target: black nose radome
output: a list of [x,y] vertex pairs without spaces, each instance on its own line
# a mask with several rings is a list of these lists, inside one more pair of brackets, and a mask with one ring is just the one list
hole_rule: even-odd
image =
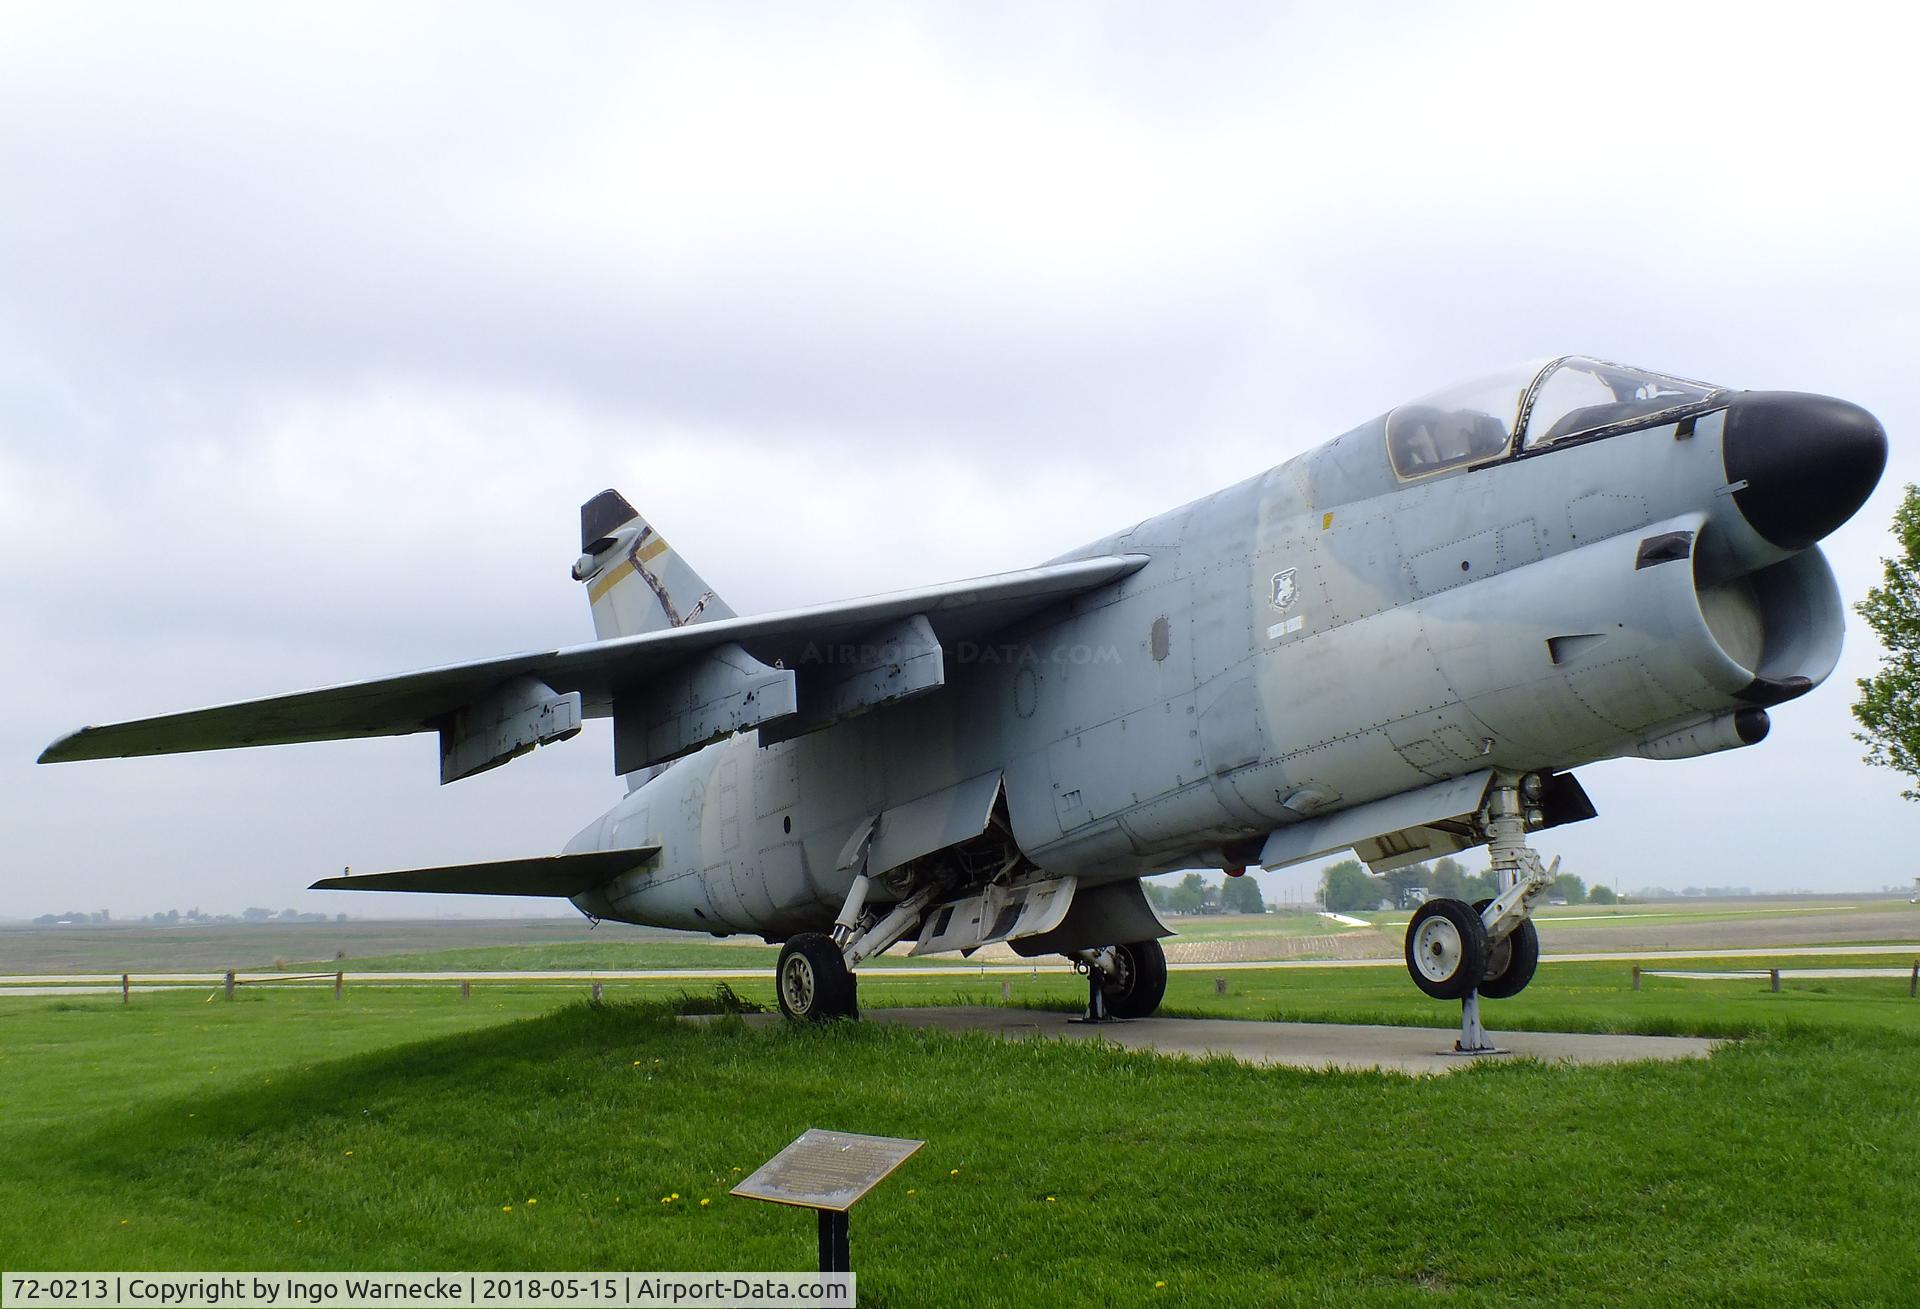
[[1799,550],[1812,545],[1846,521],[1867,499],[1883,472],[1888,453],[1885,430],[1869,411],[1845,401],[1818,395],[1787,392],[1743,392],[1733,397],[1726,414],[1723,459],[1729,483],[1742,487],[1733,494],[1739,510],[1758,533],[1782,549]]

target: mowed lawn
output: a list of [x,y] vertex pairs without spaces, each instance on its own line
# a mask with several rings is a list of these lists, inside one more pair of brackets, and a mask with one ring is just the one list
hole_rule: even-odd
[[[455,988],[244,992],[232,1003],[194,995],[0,1002],[0,1265],[8,1269],[806,1269],[814,1251],[808,1215],[726,1196],[730,1184],[810,1125],[924,1138],[929,1145],[855,1210],[851,1232],[866,1305],[1412,1303],[1904,1303],[1920,1279],[1920,1248],[1907,1221],[1920,1205],[1920,1012],[1901,980],[1804,981],[1771,996],[1760,982],[1648,981],[1635,993],[1619,965],[1550,965],[1525,997],[1487,1007],[1494,1025],[1746,1034],[1707,1062],[1577,1069],[1516,1063],[1478,1065],[1441,1079],[1291,1071],[847,1024],[808,1030],[685,1025],[668,1012],[669,985],[614,988],[599,1008],[553,992],[483,986],[463,1005]],[[1394,970],[1233,972],[1223,998],[1204,974],[1176,974],[1169,1003],[1180,1011],[1410,1022],[1448,1019]],[[862,984],[867,1005],[1000,996],[999,981],[897,978]],[[1070,1003],[1074,978],[1016,981],[1015,1002]]]

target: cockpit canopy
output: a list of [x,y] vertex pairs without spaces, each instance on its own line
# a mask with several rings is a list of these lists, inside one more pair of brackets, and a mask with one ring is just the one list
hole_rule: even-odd
[[1405,481],[1502,458],[1517,449],[1535,450],[1573,438],[1598,436],[1701,405],[1722,388],[1580,356],[1566,356],[1548,361],[1528,363],[1479,380],[1451,387],[1392,410],[1386,421],[1387,446],[1396,475]]

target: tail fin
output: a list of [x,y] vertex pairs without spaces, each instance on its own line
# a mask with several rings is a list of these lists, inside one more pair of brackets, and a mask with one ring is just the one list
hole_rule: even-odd
[[735,613],[617,491],[608,489],[581,506],[581,555],[573,567],[572,576],[586,585],[597,639],[640,634],[705,620],[735,617]]

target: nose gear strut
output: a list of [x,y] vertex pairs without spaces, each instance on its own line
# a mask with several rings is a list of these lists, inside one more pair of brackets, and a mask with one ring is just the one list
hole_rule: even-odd
[[1547,867],[1527,843],[1527,831],[1540,825],[1542,784],[1538,775],[1497,775],[1478,818],[1499,890],[1495,898],[1471,906],[1457,900],[1432,900],[1419,907],[1408,927],[1405,958],[1414,981],[1429,995],[1462,1002],[1461,1032],[1451,1052],[1471,1055],[1501,1053],[1484,1028],[1480,1015],[1480,997],[1502,998],[1516,994],[1531,980],[1538,958],[1538,936],[1531,918],[1532,908],[1556,878],[1559,860]]

